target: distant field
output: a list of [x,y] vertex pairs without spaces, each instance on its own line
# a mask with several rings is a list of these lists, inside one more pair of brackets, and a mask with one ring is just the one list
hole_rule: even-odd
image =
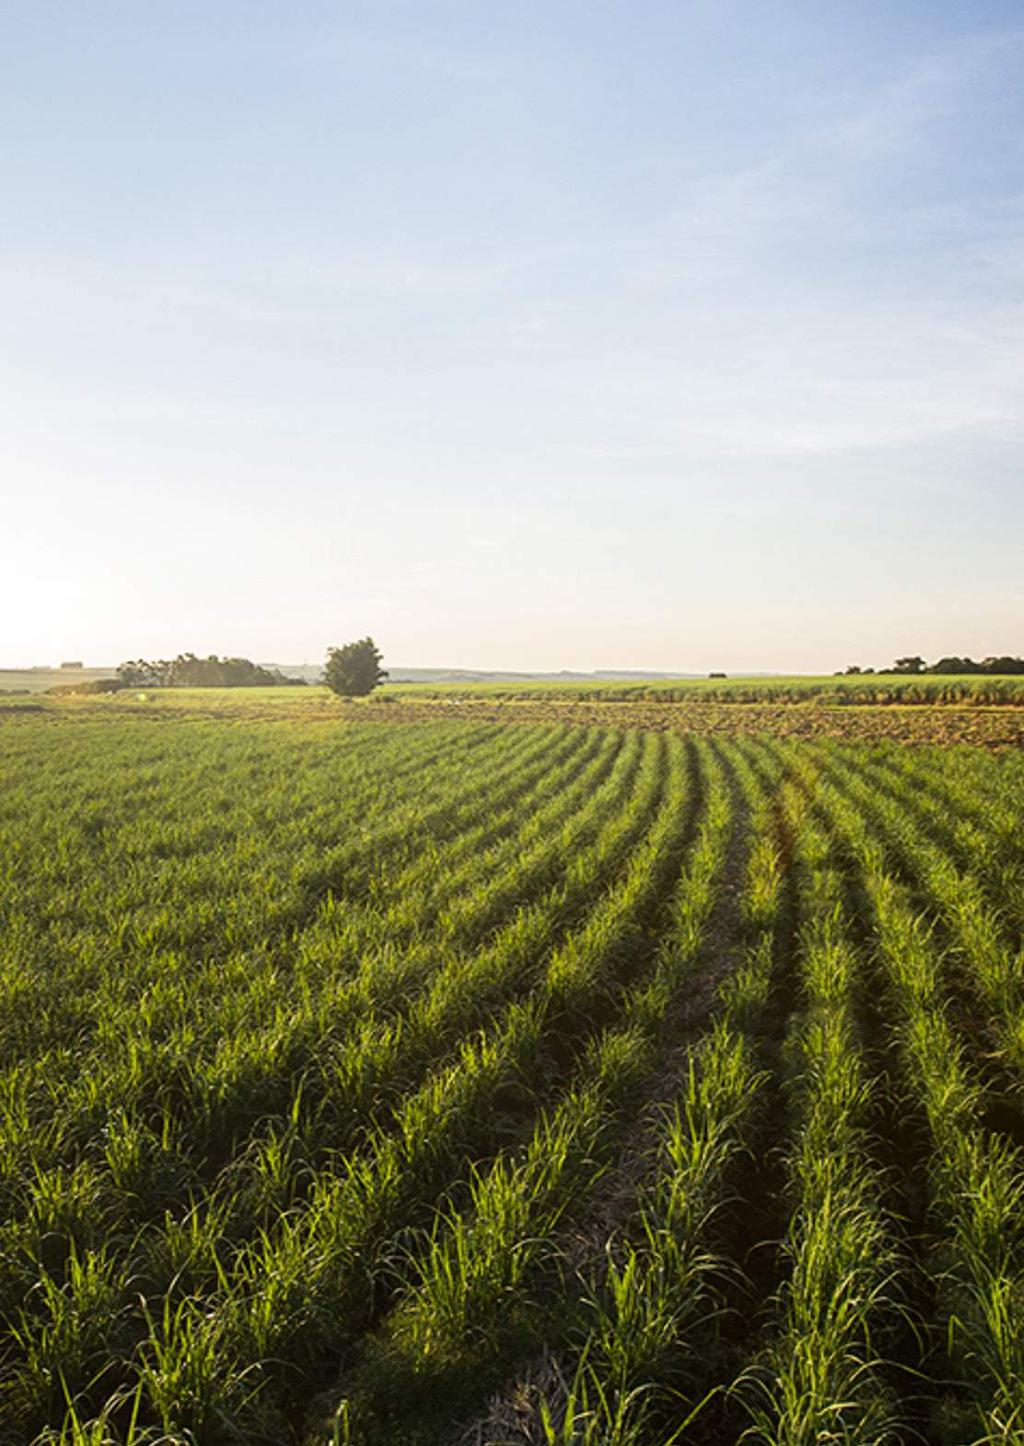
[[666,701],[825,703],[840,706],[854,704],[935,704],[948,703],[1024,705],[1024,676],[896,676],[739,677],[722,679],[517,683],[418,683],[385,685],[382,691],[392,696],[445,697],[484,697],[504,699],[547,698],[617,701],[643,700]]
[[114,669],[38,669],[23,670],[0,669],[0,693],[43,692],[52,687],[79,684],[114,675]]
[[[549,700],[756,703],[817,703],[829,706],[951,704],[990,706],[1024,706],[1024,676],[869,676],[732,677],[720,679],[482,682],[418,682],[384,685],[375,696],[418,700],[485,699],[499,701]],[[112,676],[114,669],[0,671],[0,692],[42,692],[54,686],[64,687]],[[321,697],[323,690],[314,684],[310,691]]]
[[[940,1446],[1018,1441],[1024,1416],[1024,832],[1024,753],[787,738],[579,726],[598,703],[339,704],[318,690],[277,690],[7,702],[0,710],[0,1318],[3,1324],[0,1442],[46,1446],[500,1446],[661,1446],[674,1437],[697,1446],[922,1440]],[[836,708],[842,717],[982,716],[984,709]],[[747,705],[679,704],[736,720]],[[829,710],[782,705],[778,711],[820,722]]]
[[672,700],[641,692],[617,701],[590,694],[575,696],[556,690],[496,694],[489,690],[381,689],[369,699],[345,702],[321,686],[301,688],[131,690],[108,696],[59,698],[0,696],[0,718],[12,708],[40,710],[53,717],[86,719],[114,715],[191,720],[214,717],[241,723],[263,720],[364,722],[373,719],[398,725],[442,720],[527,725],[558,723],[686,734],[719,735],[764,734],[779,737],[830,738],[852,742],[971,743],[993,748],[1024,746],[1024,708],[1013,704],[869,702],[861,698],[856,707],[804,694],[798,703],[767,699],[722,701],[697,692]]

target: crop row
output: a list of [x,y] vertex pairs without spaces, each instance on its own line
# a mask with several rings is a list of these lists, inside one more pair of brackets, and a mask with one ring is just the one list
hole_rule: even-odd
[[1021,1070],[1024,1065],[1024,850],[1020,759],[952,751],[468,724],[310,728],[71,716],[20,720],[0,734],[0,989],[0,1314],[3,1320],[0,1441],[88,1443],[617,1443],[1013,1441],[1024,1435]]

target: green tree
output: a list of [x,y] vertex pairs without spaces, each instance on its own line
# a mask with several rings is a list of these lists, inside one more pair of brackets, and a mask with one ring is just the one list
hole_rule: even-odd
[[380,668],[382,656],[372,638],[367,637],[338,648],[334,647],[329,648],[323,678],[327,686],[338,695],[347,697],[368,695],[389,674]]

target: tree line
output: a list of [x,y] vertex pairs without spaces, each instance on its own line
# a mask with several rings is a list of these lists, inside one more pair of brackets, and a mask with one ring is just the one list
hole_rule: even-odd
[[1024,658],[1005,655],[999,656],[989,656],[978,662],[969,657],[951,656],[943,657],[930,665],[918,654],[896,659],[891,666],[877,669],[852,665],[845,669],[845,675],[944,675],[1024,675]]
[[116,670],[116,681],[120,687],[133,688],[187,687],[305,686],[304,679],[285,676],[279,669],[260,666],[245,658],[209,656],[202,658],[192,653],[181,653],[176,658],[154,660],[136,659],[121,663]]
[[[257,665],[247,658],[209,656],[202,658],[190,652],[179,654],[176,658],[155,660],[137,659],[124,662],[117,667],[115,679],[101,680],[95,691],[115,691],[122,688],[175,688],[283,686],[305,686],[305,679],[286,676],[278,669]],[[381,667],[382,655],[371,637],[366,637],[339,647],[329,647],[322,680],[332,691],[341,696],[366,696],[389,675]]]

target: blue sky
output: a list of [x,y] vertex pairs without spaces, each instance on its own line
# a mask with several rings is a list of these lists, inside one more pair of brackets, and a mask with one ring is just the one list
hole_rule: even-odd
[[911,653],[1024,651],[1024,87],[1024,14],[1018,4],[717,0],[713,3],[480,3],[34,3],[2,6],[0,60],[0,482],[7,535],[0,581],[0,664],[217,651],[295,662],[320,659],[326,646],[370,631],[394,663],[477,667],[827,670]]

